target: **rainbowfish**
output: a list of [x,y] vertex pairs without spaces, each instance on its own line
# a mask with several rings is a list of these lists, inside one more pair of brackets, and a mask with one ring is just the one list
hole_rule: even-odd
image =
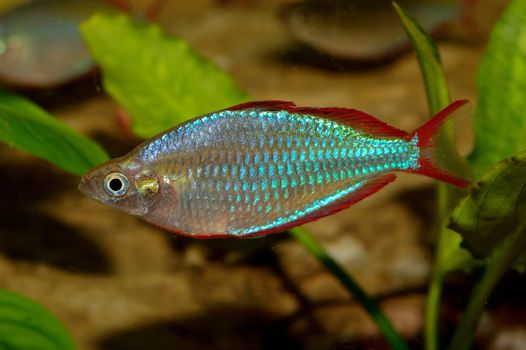
[[[281,15],[284,25],[295,39],[334,57],[362,62],[389,60],[410,49],[409,39],[404,30],[390,0],[306,0],[286,3],[282,8]],[[446,33],[449,25],[461,20],[464,5],[456,0],[397,0],[398,4],[414,18],[424,29],[434,37],[439,37]]]
[[469,186],[469,182],[454,175],[452,169],[443,169],[443,157],[454,158],[440,151],[437,134],[461,111],[468,101],[462,100],[451,104],[414,132],[409,133],[390,126],[363,112],[342,108],[301,108],[290,102],[278,101],[250,102],[198,117],[164,132],[140,145],[124,156],[108,161],[83,175],[79,187],[83,193],[105,204],[119,209],[173,232],[198,238],[217,237],[244,237],[283,231],[293,227],[337,212],[376,192],[394,180],[396,171],[421,174],[461,187]]

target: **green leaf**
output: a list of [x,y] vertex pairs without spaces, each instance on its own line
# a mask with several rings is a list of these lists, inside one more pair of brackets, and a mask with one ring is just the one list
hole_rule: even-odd
[[[508,248],[513,250],[520,249],[524,260],[526,258],[526,232],[522,236],[513,238],[517,228],[526,223],[526,152],[522,152],[516,157],[507,158],[489,169],[471,190],[468,196],[462,199],[452,215],[450,227],[462,235],[464,239],[464,244],[475,256],[486,259],[491,258],[497,249],[502,249],[506,240],[511,238],[520,240]],[[522,273],[526,267],[523,260],[519,260],[515,266]]]
[[0,349],[23,350],[31,349],[38,350],[69,350],[76,349],[73,340],[61,322],[52,314],[38,303],[14,293],[0,289]]
[[[473,265],[473,260],[468,252],[460,247],[461,238],[457,233],[445,228],[445,222],[451,211],[454,204],[459,197],[458,190],[446,184],[439,184],[438,195],[439,219],[439,233],[436,250],[435,262],[426,304],[425,341],[427,350],[435,350],[439,348],[439,334],[438,336],[440,304],[444,279],[448,272],[459,269],[470,269]],[[416,52],[424,82],[430,115],[434,115],[450,103],[449,92],[446,79],[442,67],[439,52],[431,38],[412,18],[407,15],[397,3],[393,1],[393,5],[399,16],[406,32],[410,39]],[[453,132],[440,134],[441,147],[448,155],[456,152]]]
[[437,48],[432,39],[416,21],[407,15],[397,3],[393,1],[393,5],[401,20],[405,30],[413,44],[420,65],[431,115],[433,115],[449,104],[450,100],[447,82],[443,72],[439,53]]
[[335,260],[329,256],[325,250],[315,238],[307,231],[301,227],[297,227],[288,231],[308,251],[333,274],[352,295],[356,301],[360,304],[373,320],[385,337],[388,342],[394,350],[409,350],[409,345],[395,329],[389,320],[377,304]]
[[94,58],[102,70],[104,88],[132,114],[134,132],[143,137],[148,138],[177,124],[199,115],[247,101],[247,97],[234,83],[229,76],[191,49],[186,42],[178,38],[164,34],[157,25],[138,23],[124,15],[97,14],[81,25],[81,31]]
[[5,92],[0,90],[0,140],[8,144],[31,153],[49,161],[67,171],[77,174],[81,174],[98,164],[108,159],[107,153],[97,144],[51,116],[46,112],[31,102],[21,97]]
[[[405,30],[411,41],[416,52],[424,81],[430,115],[434,115],[450,103],[449,92],[446,79],[442,67],[439,52],[431,37],[410,17],[404,11],[397,3],[393,1],[393,5],[401,20]],[[446,273],[452,270],[469,268],[472,264],[472,260],[468,253],[459,246],[461,240],[457,233],[450,231],[441,224],[437,250],[437,263],[435,268],[440,273]],[[438,195],[439,199],[439,205],[440,223],[444,222],[448,216],[454,204],[459,197],[457,190],[445,184],[440,184]],[[453,134],[441,134],[441,148],[448,152],[456,152]]]
[[490,294],[501,278],[510,268],[514,267],[520,272],[524,272],[526,268],[526,150],[515,157],[505,159],[491,168],[471,190],[468,196],[461,201],[453,214],[450,226],[464,237],[464,244],[471,250],[473,254],[486,260],[486,267],[484,273],[473,290],[466,310],[455,332],[450,348],[452,350],[463,350],[469,348],[478,323]]
[[520,0],[513,0],[508,6],[492,32],[489,44],[479,69],[478,76],[479,100],[476,113],[475,126],[476,145],[474,151],[470,157],[477,179],[492,165],[504,158],[511,156],[526,148],[526,99],[524,95],[526,88],[526,1]]

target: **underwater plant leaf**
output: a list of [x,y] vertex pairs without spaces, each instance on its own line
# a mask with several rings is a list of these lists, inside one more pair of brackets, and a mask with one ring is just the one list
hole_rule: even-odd
[[394,350],[410,350],[409,346],[402,336],[396,330],[376,302],[360,286],[345,270],[339,263],[330,256],[319,242],[306,230],[302,227],[296,227],[289,230],[289,233],[310,253],[333,274],[352,295],[358,304],[359,303],[374,321],[388,342]]
[[450,227],[460,233],[464,239],[463,244],[476,256],[485,259],[486,265],[482,276],[473,289],[466,309],[456,329],[449,350],[460,350],[469,349],[487,301],[492,291],[506,272],[513,267],[522,274],[526,269],[526,150],[514,157],[508,158],[495,165],[488,170],[471,190],[468,196],[461,201],[452,216]]
[[444,75],[438,50],[432,39],[416,21],[406,14],[402,8],[394,1],[393,5],[398,14],[406,32],[412,43],[420,65],[429,106],[431,114],[435,114],[450,103],[449,92],[446,79]]
[[73,129],[54,118],[42,109],[28,100],[19,96],[0,90],[0,140],[12,146],[31,153],[50,162],[71,173],[80,174],[108,159],[108,156],[100,146],[88,138],[78,133]]
[[[451,271],[460,269],[469,271],[475,263],[469,253],[460,246],[462,238],[459,234],[449,229],[445,225],[446,219],[450,214],[455,202],[459,197],[459,190],[445,184],[438,184],[439,225],[435,261],[426,303],[425,319],[425,347],[429,350],[436,350],[440,348],[439,324],[440,304],[445,276]],[[450,103],[449,92],[446,79],[441,64],[439,52],[431,37],[410,17],[402,9],[397,3],[393,1],[393,5],[399,16],[403,26],[412,43],[418,59],[424,83],[430,115],[434,115]],[[446,154],[455,154],[450,152],[456,152],[453,131],[443,131],[440,135],[440,145]]]
[[0,349],[24,350],[28,349],[43,350],[72,350],[76,348],[72,338],[62,323],[49,311],[34,301],[20,295],[4,290],[0,290]]
[[[470,191],[469,195],[462,199],[452,215],[450,227],[461,234],[464,239],[463,245],[471,251],[474,256],[485,259],[491,259],[498,250],[506,249],[510,250],[509,254],[519,254],[521,258],[512,262],[518,271],[524,272],[526,257],[526,232],[517,232],[518,228],[526,226],[526,152],[521,152],[518,156],[507,158],[490,168]],[[514,244],[506,243],[509,239],[514,240]]]
[[[410,17],[404,11],[397,3],[393,1],[393,5],[399,16],[406,32],[410,38],[418,58],[424,82],[430,115],[434,115],[450,103],[449,91],[447,83],[442,67],[438,49],[429,35]],[[460,247],[461,237],[456,233],[441,225],[437,251],[437,264],[436,268],[440,273],[460,269],[470,269],[474,262],[469,253]],[[442,223],[448,216],[454,204],[459,197],[457,189],[445,184],[439,184],[439,209]],[[450,134],[441,134],[441,148],[446,152],[456,152],[455,148],[454,135]]]
[[138,135],[147,138],[196,116],[244,102],[248,99],[227,74],[192,50],[186,42],[176,37],[165,34],[157,25],[134,22],[130,17],[123,15],[96,14],[81,25],[81,31],[89,49],[102,71],[103,84],[107,92],[128,110],[132,116],[134,132]]
[[516,0],[510,2],[492,31],[489,43],[479,69],[477,79],[479,94],[479,99],[474,122],[476,146],[470,158],[477,179],[492,165],[503,159],[526,149],[526,100],[523,95],[526,90],[526,1]]

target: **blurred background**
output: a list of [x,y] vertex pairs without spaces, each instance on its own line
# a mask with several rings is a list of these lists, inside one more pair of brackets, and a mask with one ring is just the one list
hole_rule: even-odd
[[[34,157],[1,144],[0,155],[0,287],[32,297],[53,311],[72,333],[80,349],[383,349],[389,348],[375,326],[334,277],[286,233],[245,240],[197,240],[175,236],[82,196],[77,189],[78,178]],[[222,68],[254,99],[290,100],[301,106],[334,106],[361,109],[400,129],[413,130],[428,119],[426,101],[418,64],[389,1],[329,0],[292,1],[276,0],[155,0],[134,1],[0,0],[0,86],[27,96],[71,126],[100,142],[113,157],[126,153],[141,140],[131,135],[127,114],[103,92],[97,71],[75,26],[97,10],[124,11],[142,21],[157,22],[163,30],[186,40],[195,50]],[[423,310],[435,236],[435,182],[421,177],[400,174],[398,181],[379,193],[338,214],[306,226],[358,282],[377,299],[395,325],[417,350],[422,347]],[[476,100],[476,72],[489,32],[507,1],[503,0],[405,0],[399,2],[437,40],[453,98]],[[526,349],[525,279],[510,273],[494,294],[479,330],[475,347],[482,349]],[[458,273],[447,284],[442,312],[443,329],[454,325],[468,296],[469,277]]]

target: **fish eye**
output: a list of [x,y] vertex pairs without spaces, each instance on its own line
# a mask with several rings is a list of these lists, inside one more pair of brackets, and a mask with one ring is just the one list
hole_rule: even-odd
[[127,192],[129,185],[128,178],[124,174],[120,173],[111,173],[105,177],[104,182],[104,188],[107,193],[111,196],[118,197],[123,196]]

